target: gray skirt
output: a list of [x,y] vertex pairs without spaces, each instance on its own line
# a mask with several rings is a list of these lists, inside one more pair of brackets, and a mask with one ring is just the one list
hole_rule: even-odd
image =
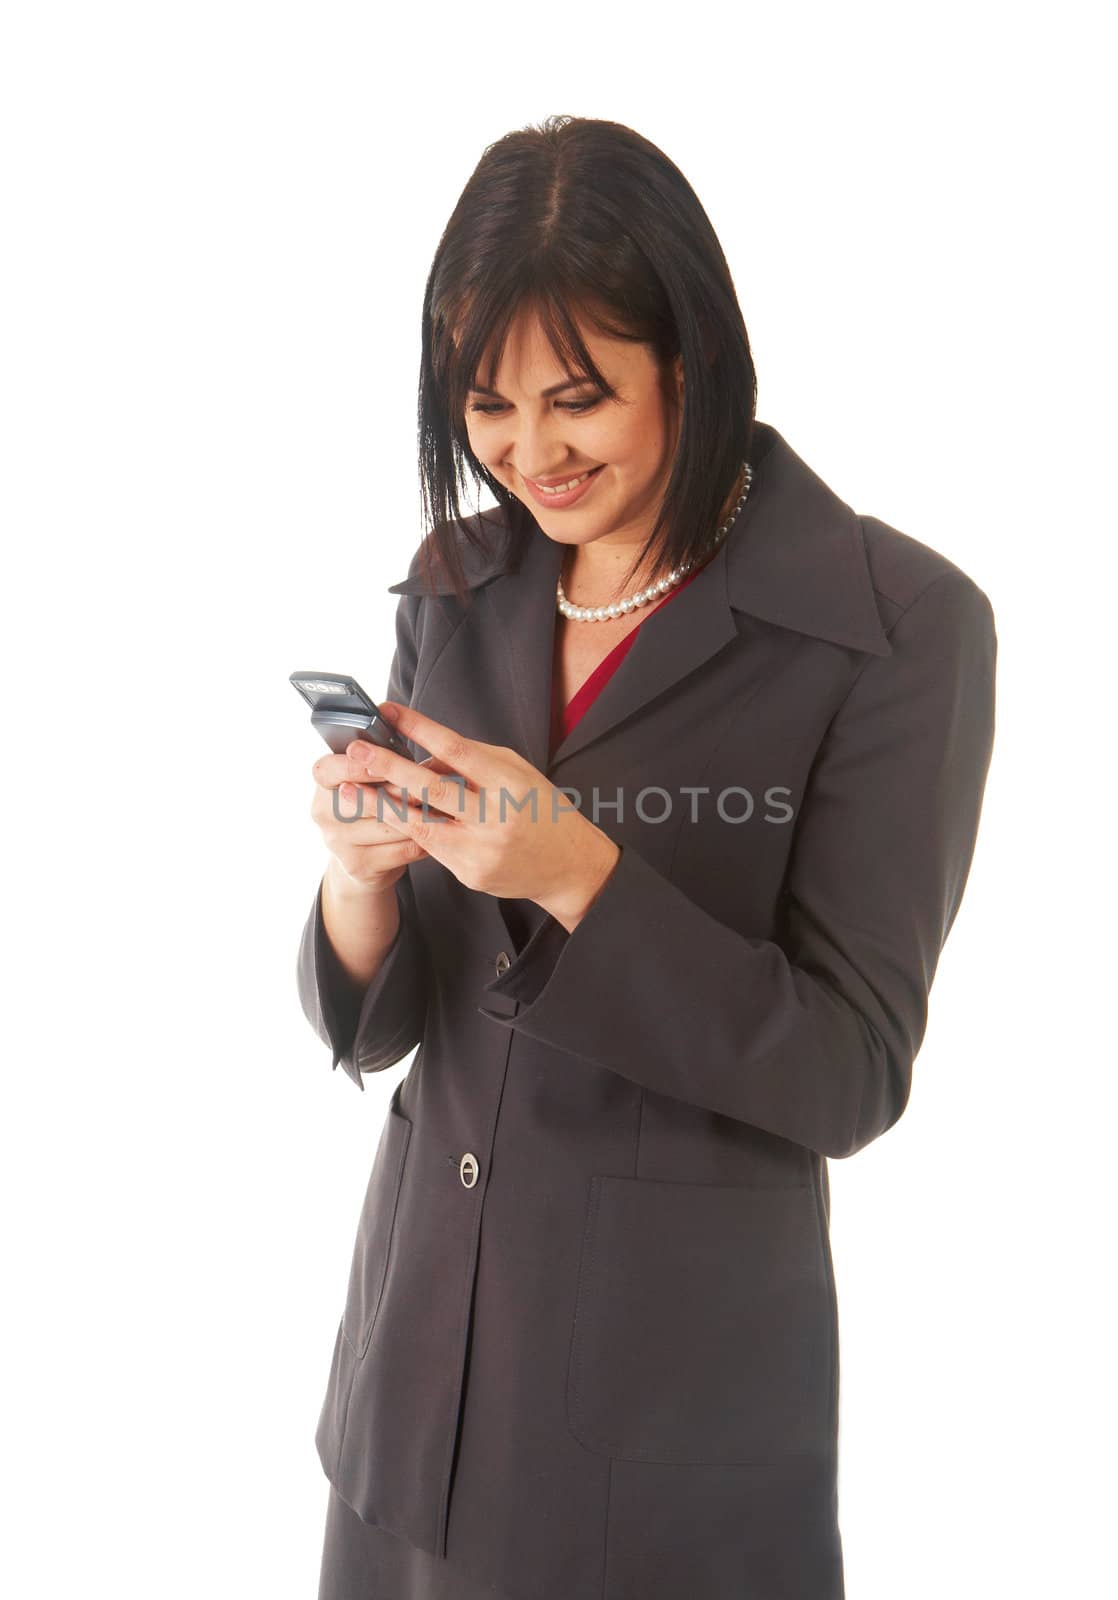
[[504,1600],[499,1591],[466,1578],[447,1561],[415,1548],[389,1532],[363,1522],[330,1483],[318,1600]]

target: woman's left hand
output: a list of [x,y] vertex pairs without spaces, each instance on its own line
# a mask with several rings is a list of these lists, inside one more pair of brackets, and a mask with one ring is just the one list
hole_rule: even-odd
[[[356,777],[382,781],[390,793],[408,790],[408,815],[399,817],[391,804],[383,805],[379,817],[419,843],[427,854],[440,862],[466,887],[500,897],[532,899],[569,928],[580,920],[620,857],[620,847],[576,809],[572,799],[511,748],[469,739],[407,706],[385,701],[381,707],[396,732],[432,753],[429,760],[419,764],[375,744],[351,745]],[[361,758],[367,763],[365,773],[358,771]]]

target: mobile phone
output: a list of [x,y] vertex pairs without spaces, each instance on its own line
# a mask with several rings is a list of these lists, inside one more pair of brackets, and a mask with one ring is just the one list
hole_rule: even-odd
[[409,760],[413,759],[410,748],[381,715],[375,703],[352,676],[323,672],[294,672],[288,679],[311,708],[311,722],[334,753],[344,753],[350,741],[360,738],[389,749]]

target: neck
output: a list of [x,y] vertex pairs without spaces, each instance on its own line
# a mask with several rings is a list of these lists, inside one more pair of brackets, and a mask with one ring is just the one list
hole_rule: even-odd
[[[669,574],[669,567],[643,574],[639,571],[623,586],[622,581],[639,546],[611,547],[600,540],[585,546],[577,546],[564,555],[560,573],[564,594],[573,605],[592,606],[605,605],[648,586]],[[745,477],[743,469],[723,503],[716,526],[720,527],[730,516],[744,487]]]
[[620,549],[601,548],[601,540],[592,545],[576,547],[565,556],[560,574],[565,595],[575,605],[602,605],[623,597],[623,594],[644,586],[639,573],[626,584],[622,583],[638,547],[630,546]]

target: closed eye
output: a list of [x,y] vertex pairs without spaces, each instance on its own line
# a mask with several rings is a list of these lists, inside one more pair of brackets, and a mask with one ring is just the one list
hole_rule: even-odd
[[[577,413],[589,411],[599,403],[600,397],[595,397],[586,401],[580,402],[556,402],[557,409],[565,409]],[[478,412],[488,415],[494,415],[506,408],[500,403],[472,403],[468,409],[473,412]]]

